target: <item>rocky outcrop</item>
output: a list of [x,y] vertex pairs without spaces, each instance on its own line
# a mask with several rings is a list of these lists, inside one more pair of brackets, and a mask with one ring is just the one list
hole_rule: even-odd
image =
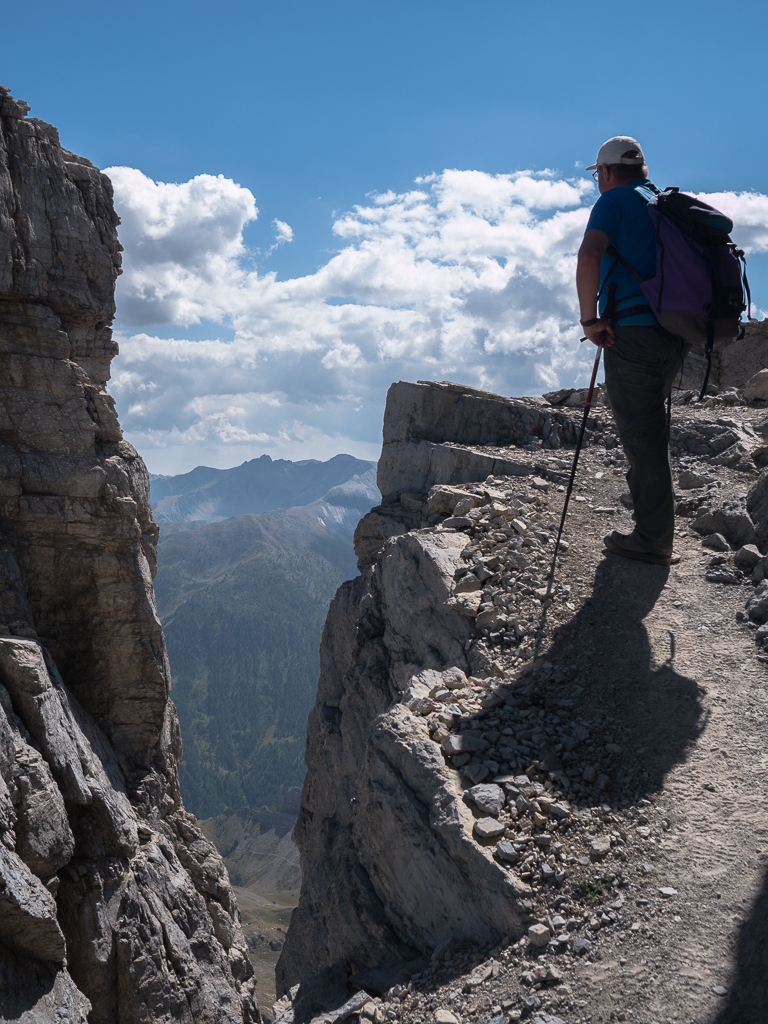
[[[378,483],[386,501],[361,521],[355,543],[363,574],[341,587],[329,611],[321,651],[321,673],[317,703],[308,721],[307,774],[296,836],[302,859],[303,890],[278,967],[278,990],[285,991],[315,972],[341,978],[346,969],[415,960],[450,940],[485,943],[522,930],[531,889],[499,862],[490,844],[477,842],[474,813],[464,798],[463,780],[447,763],[435,722],[427,717],[432,695],[460,689],[474,698],[501,670],[474,641],[481,595],[455,582],[466,574],[472,547],[468,535],[453,527],[469,525],[478,505],[493,517],[497,493],[474,494],[455,485],[487,478],[494,471],[528,490],[558,481],[567,465],[543,449],[560,437],[574,438],[577,420],[533,401],[506,399],[450,384],[393,384],[388,397]],[[527,528],[511,521],[500,524],[511,538]],[[522,552],[509,556],[518,569],[531,564]],[[466,735],[467,750],[480,750],[485,741]],[[590,435],[608,428],[600,418],[590,420]],[[533,493],[522,496],[534,512],[538,501]],[[525,550],[540,546],[532,533]]]
[[[378,466],[378,485],[385,502],[395,500],[401,492],[424,492],[435,483],[459,483],[483,478],[492,474],[525,475],[529,467],[519,460],[510,459],[508,451],[496,454],[483,450],[487,446],[556,449],[576,439],[577,421],[564,412],[556,411],[540,399],[511,399],[451,383],[422,381],[415,384],[404,382],[393,384],[388,393],[384,420],[382,453]],[[593,418],[590,427],[601,426],[599,418]]]
[[[745,325],[743,338],[714,347],[710,383],[721,389],[743,388],[749,379],[768,365],[768,320],[750,320]],[[681,388],[698,390],[701,386],[706,371],[707,361],[702,347],[694,347],[687,356],[679,384]]]
[[[550,587],[549,568],[572,451],[557,451],[556,439],[573,440],[582,412],[553,408],[543,399],[508,399],[452,384],[393,384],[388,396],[378,482],[385,500],[359,522],[355,540],[361,575],[341,587],[330,609],[323,638],[318,699],[309,721],[306,778],[296,835],[301,856],[302,890],[277,970],[280,1024],[296,1024],[328,1011],[377,1021],[417,1019],[413,992],[429,989],[438,964],[458,951],[495,958],[505,946],[586,953],[594,938],[558,913],[580,889],[574,872],[603,862],[621,833],[595,840],[595,818],[612,822],[619,805],[637,815],[648,790],[644,743],[637,742],[637,761],[627,757],[634,722],[603,721],[604,740],[596,746],[581,715],[585,676],[577,674],[572,636],[584,636],[587,663],[591,658],[592,614],[584,604],[585,622],[571,634],[582,579],[584,548],[614,524],[626,529],[618,482],[624,461],[608,408],[590,415],[580,477],[571,509],[566,561]],[[767,468],[745,500],[744,482],[762,463],[763,412],[740,399],[726,411],[716,399],[674,412],[671,447],[679,485],[678,523],[699,545],[698,533],[723,535],[707,584],[763,580]],[[349,1010],[347,1001],[355,987],[386,998],[378,1010]],[[759,584],[756,606],[741,614],[759,623],[768,620],[766,584]],[[638,584],[638,623],[656,600]],[[516,1018],[530,1013],[532,1004],[523,1002]],[[483,1019],[500,1013],[486,1004]],[[400,994],[411,1009],[398,1010]],[[606,657],[615,645],[604,637]],[[464,993],[479,985],[469,978]]]
[[181,804],[177,780],[181,746],[175,710],[169,696],[169,669],[153,593],[157,531],[151,514],[147,471],[134,449],[123,440],[112,400],[105,388],[116,347],[110,332],[120,255],[110,181],[91,164],[61,147],[56,129],[34,118],[3,89],[0,93],[0,559],[3,583],[0,593],[0,1000],[5,1020],[106,1024],[139,1021],[238,1022],[258,1019],[237,908],[221,860]]

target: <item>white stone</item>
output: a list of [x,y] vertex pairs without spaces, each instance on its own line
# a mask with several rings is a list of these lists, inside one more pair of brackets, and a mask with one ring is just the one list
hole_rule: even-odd
[[528,938],[532,945],[539,947],[543,947],[547,945],[551,936],[550,928],[543,924],[534,924],[528,928]]
[[474,824],[473,832],[479,838],[484,840],[497,838],[503,834],[506,826],[495,819],[490,817],[477,820]]
[[451,1011],[444,1007],[442,1007],[435,1010],[434,1016],[435,1024],[459,1024],[459,1020]]
[[747,401],[764,400],[768,400],[768,369],[762,369],[749,379],[744,386],[744,397]]

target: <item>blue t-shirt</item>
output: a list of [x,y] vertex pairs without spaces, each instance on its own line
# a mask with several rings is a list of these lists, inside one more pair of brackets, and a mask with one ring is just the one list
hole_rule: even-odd
[[[649,214],[647,201],[633,191],[636,187],[649,184],[648,179],[635,179],[602,194],[592,209],[586,230],[597,229],[608,235],[609,242],[645,281],[656,273],[656,248],[653,223]],[[620,264],[609,277],[608,284],[616,283],[616,305],[618,310],[647,303],[637,283]],[[658,322],[650,312],[620,320],[621,325],[652,325]],[[605,253],[601,261],[601,287],[615,261]],[[601,314],[605,311],[608,288],[606,287],[600,298],[599,309]]]

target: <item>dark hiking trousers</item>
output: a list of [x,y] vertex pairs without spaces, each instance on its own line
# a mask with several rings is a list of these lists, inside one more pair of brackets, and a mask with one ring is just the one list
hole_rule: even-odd
[[666,403],[688,347],[682,339],[657,326],[619,326],[615,327],[616,343],[605,350],[605,379],[607,392],[621,442],[630,466],[626,476],[634,507],[635,528],[631,537],[646,550],[666,558],[672,554],[674,533],[674,494],[669,449],[669,427]]

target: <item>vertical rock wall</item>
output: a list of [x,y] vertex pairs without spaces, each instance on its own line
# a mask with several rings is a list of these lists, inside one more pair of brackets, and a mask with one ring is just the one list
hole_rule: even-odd
[[575,434],[574,420],[532,402],[511,400],[450,384],[400,382],[390,387],[384,421],[384,443],[377,474],[384,503],[361,520],[355,537],[361,575],[341,586],[330,608],[321,646],[321,673],[316,704],[309,718],[306,759],[308,770],[296,832],[302,867],[302,892],[278,966],[278,990],[286,993],[316,973],[334,977],[342,988],[348,973],[398,961],[414,961],[451,939],[485,942],[520,933],[530,891],[473,838],[474,814],[464,799],[460,775],[449,767],[418,706],[434,690],[450,690],[473,674],[490,675],[490,667],[478,649],[471,649],[474,626],[452,594],[469,540],[465,533],[433,528],[444,517],[425,501],[432,485],[484,480],[491,472],[520,477],[533,473],[541,446],[556,447]]
[[170,700],[168,662],[152,589],[157,533],[150,509],[147,471],[137,453],[122,437],[112,400],[105,390],[111,358],[118,352],[110,331],[120,256],[110,181],[91,164],[61,147],[55,128],[25,115],[28,108],[0,88],[0,643],[0,1018],[27,1021],[110,1024],[139,1021],[238,1022],[258,1019],[250,965],[233,895],[219,857],[181,805],[177,780],[181,746],[175,710]]

